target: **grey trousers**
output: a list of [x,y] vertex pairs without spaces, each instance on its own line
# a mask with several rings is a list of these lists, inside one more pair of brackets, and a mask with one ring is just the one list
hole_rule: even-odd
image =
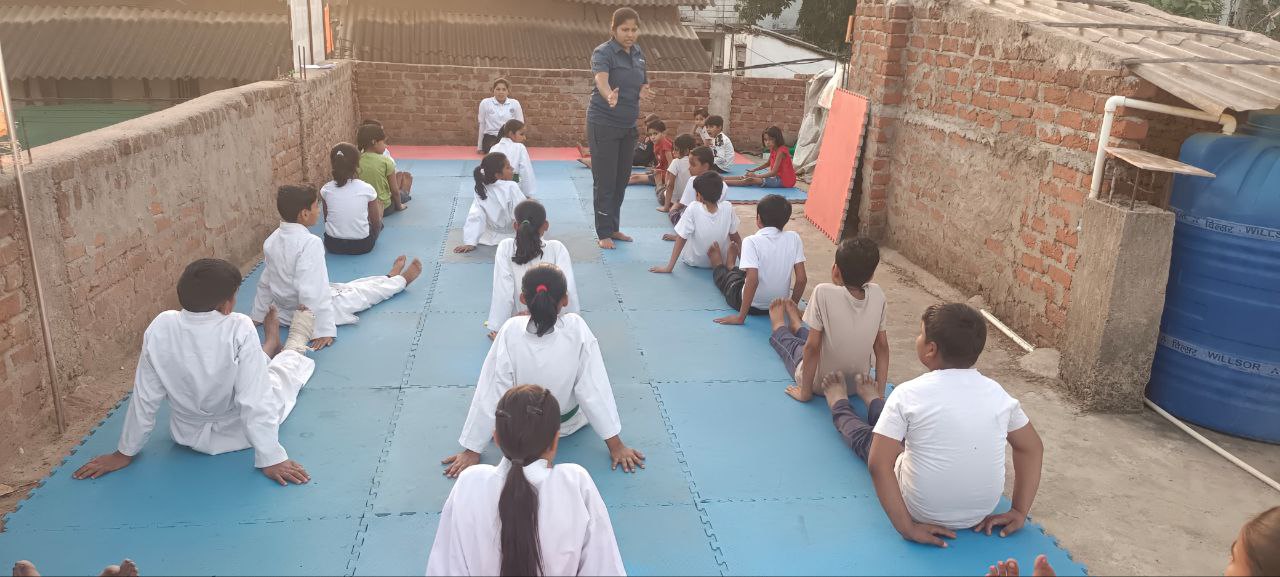
[[631,165],[638,136],[637,127],[619,128],[589,122],[587,137],[592,159],[593,193],[596,232],[599,239],[608,238],[620,230],[620,212],[631,173]]
[[865,421],[858,417],[850,405],[848,400],[837,401],[831,410],[834,425],[839,432],[846,445],[850,447],[857,456],[865,462],[868,458],[873,436],[874,427],[877,422],[885,404],[884,399],[874,399],[868,408],[868,419]]

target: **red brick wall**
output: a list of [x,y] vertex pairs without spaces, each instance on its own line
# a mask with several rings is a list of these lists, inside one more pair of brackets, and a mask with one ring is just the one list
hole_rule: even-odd
[[[869,97],[873,104],[863,168],[860,208],[861,233],[882,238],[914,261],[971,294],[983,294],[995,313],[1030,339],[1042,345],[1054,345],[1062,337],[1071,300],[1072,277],[1078,263],[1076,227],[1089,186],[1098,129],[1106,97],[1116,94],[1147,99],[1173,99],[1152,85],[1128,73],[1110,58],[1066,36],[1031,29],[969,2],[932,2],[925,5],[867,0],[857,4],[851,89]],[[1121,113],[1113,128],[1113,144],[1146,148],[1176,157],[1177,144],[1201,125],[1160,120],[1159,137],[1150,137],[1146,118]],[[1071,64],[1060,64],[1065,53],[1072,56]]]
[[[359,62],[355,77],[361,117],[380,120],[386,126],[391,144],[420,145],[475,145],[477,130],[477,108],[480,101],[491,95],[491,83],[498,77],[508,78],[512,85],[512,97],[520,101],[526,117],[530,146],[569,146],[585,141],[586,110],[591,90],[589,71],[487,68]],[[732,140],[748,150],[759,149],[759,134],[770,124],[778,124],[792,141],[802,121],[806,80],[796,79],[734,78],[732,99],[726,128]],[[664,118],[672,135],[691,130],[694,109],[710,105],[711,73],[653,72],[650,76],[653,99],[642,104],[642,116],[653,112]]]

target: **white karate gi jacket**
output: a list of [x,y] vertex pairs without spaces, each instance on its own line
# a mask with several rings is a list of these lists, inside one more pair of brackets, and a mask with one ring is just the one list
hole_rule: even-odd
[[485,245],[495,245],[504,238],[514,238],[514,210],[517,205],[527,199],[517,183],[510,181],[499,180],[486,186],[486,199],[482,200],[478,196],[474,196],[463,227],[463,244],[472,246]]
[[[538,535],[540,543],[543,575],[552,576],[598,575],[603,576],[622,576],[626,574],[608,513],[600,494],[587,471],[579,465],[564,463],[549,468],[544,459],[523,467],[525,476],[536,489],[538,501]],[[512,464],[505,457],[498,466],[475,465],[462,472],[445,503],[428,561],[426,576],[500,575],[501,566],[500,522],[498,516],[498,501]]]
[[561,314],[580,312],[580,304],[570,256],[566,247],[559,240],[544,240],[543,245],[543,255],[523,265],[514,263],[512,259],[515,249],[515,239],[504,239],[497,245],[492,286],[491,304],[486,325],[487,330],[497,331],[510,318],[527,311],[527,306],[520,303],[523,277],[529,269],[542,263],[550,263],[556,265],[564,274],[567,280],[569,304],[561,310]]
[[490,153],[498,152],[504,154],[513,168],[513,172],[518,176],[518,185],[527,197],[534,197],[536,192],[536,177],[531,159],[526,146],[523,144],[514,142],[509,137],[504,137],[490,149]]
[[314,313],[315,319],[313,338],[336,337],[338,324],[349,324],[358,321],[354,315],[342,314],[340,319],[334,307],[322,240],[300,224],[281,222],[279,228],[268,237],[263,246],[265,268],[259,280],[251,315],[253,321],[262,322],[271,304],[275,304],[282,325],[290,325],[293,313],[302,305]]
[[498,333],[483,366],[459,443],[465,448],[481,454],[490,441],[494,429],[497,404],[504,393],[518,384],[536,384],[549,390],[558,401],[562,415],[577,413],[561,424],[560,436],[567,436],[589,423],[601,439],[609,439],[621,433],[621,424],[612,390],[596,338],[582,318],[578,314],[568,313],[560,316],[553,331],[541,337],[531,331],[530,316],[513,317],[504,324]]

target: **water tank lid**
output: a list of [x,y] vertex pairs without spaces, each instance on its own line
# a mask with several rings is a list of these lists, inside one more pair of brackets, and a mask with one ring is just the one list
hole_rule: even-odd
[[1260,132],[1280,135],[1280,111],[1254,111],[1249,114],[1247,124],[1256,133]]

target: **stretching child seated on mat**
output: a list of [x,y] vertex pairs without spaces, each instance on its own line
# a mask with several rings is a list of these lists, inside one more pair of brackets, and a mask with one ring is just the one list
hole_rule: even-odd
[[504,154],[491,151],[474,171],[476,197],[472,202],[462,230],[463,244],[454,248],[454,253],[469,253],[479,245],[496,246],[503,238],[513,238],[514,207],[527,198],[519,186],[513,180],[513,168]]
[[689,134],[681,134],[675,138],[673,144],[675,157],[667,168],[667,180],[668,184],[660,200],[659,212],[670,212],[678,195],[682,193],[690,178],[689,161],[689,155],[695,147],[695,141],[693,136]]
[[177,284],[177,291],[182,310],[161,312],[146,330],[135,375],[135,383],[116,452],[94,458],[72,475],[77,479],[94,479],[128,466],[145,445],[155,425],[156,414],[165,398],[170,402],[170,432],[175,442],[211,456],[253,447],[255,467],[280,484],[306,483],[310,478],[303,466],[289,459],[277,432],[296,404],[298,394],[314,371],[314,362],[305,356],[315,319],[310,310],[298,310],[293,316],[295,324],[282,348],[274,308],[268,313],[264,341],[260,344],[253,322],[246,316],[233,311],[242,277],[236,266],[219,259],[200,259],[188,265]]
[[459,442],[465,450],[443,460],[446,476],[455,477],[465,469],[477,463],[493,432],[495,408],[501,396],[517,384],[538,383],[564,402],[560,436],[572,434],[589,423],[608,446],[613,469],[621,465],[627,473],[643,467],[644,454],[626,446],[620,438],[621,425],[611,387],[596,337],[579,314],[559,314],[568,304],[567,278],[554,264],[542,263],[528,270],[522,280],[521,302],[528,306],[529,315],[510,318],[500,329],[485,361]]
[[723,132],[725,122],[721,116],[714,115],[707,118],[705,125],[712,140],[711,148],[714,153],[714,170],[722,174],[732,171],[735,159],[735,151],[734,146],[728,135]]
[[[413,182],[413,178],[411,173],[403,171],[395,171],[394,176],[398,190],[402,192],[403,197],[407,199],[411,198],[411,189]],[[377,126],[385,132],[385,128],[381,122],[373,119],[365,119],[360,126],[369,125]],[[392,161],[393,169],[396,167],[394,158],[390,150],[384,143],[382,155]]]
[[555,464],[559,437],[561,406],[548,390],[536,385],[518,385],[506,391],[497,401],[490,419],[495,428],[489,431],[504,457],[498,466],[475,465],[462,472],[445,502],[427,563],[426,576],[626,575],[606,505],[588,472],[578,464]]
[[[633,154],[632,167],[651,167],[654,161],[654,144],[647,138],[641,137],[637,141]],[[588,168],[592,168],[590,149],[579,142],[577,146],[579,157],[578,162]],[[650,113],[637,123],[637,127],[640,134],[646,134],[646,127],[655,120],[660,120],[659,115]],[[640,184],[647,181],[637,180],[637,177],[647,179],[647,174],[633,174],[628,184]]]
[[[737,177],[726,177],[726,184],[733,186],[758,186],[766,188],[793,188],[796,184],[796,175],[791,156],[780,128],[776,126],[771,126],[762,133],[762,148],[769,153],[769,158],[761,164],[748,170],[745,176]],[[761,174],[756,173],[767,168],[768,172]]]
[[757,232],[743,239],[741,247],[741,268],[736,266],[739,250],[737,245],[731,245],[727,261],[721,261],[719,245],[714,243],[708,253],[715,284],[724,296],[728,305],[739,313],[715,319],[716,323],[741,326],[749,315],[768,315],[771,304],[777,299],[788,299],[792,302],[798,302],[808,285],[802,241],[796,232],[782,230],[789,221],[792,211],[791,204],[781,196],[772,194],[764,197],[757,205]]
[[[686,209],[690,206],[697,203],[697,194],[694,188],[694,179],[712,170],[714,159],[713,153],[709,147],[698,147],[691,150],[688,156],[687,176],[679,193],[678,199],[667,213],[673,227],[677,225]],[[667,233],[663,235],[663,240],[673,241],[677,239],[677,235],[673,233]],[[728,194],[728,186],[724,185],[721,198],[727,199]]]
[[493,275],[491,303],[486,324],[490,340],[494,339],[498,331],[510,317],[528,313],[528,308],[520,301],[521,285],[525,273],[533,267],[545,262],[557,266],[566,277],[568,302],[560,313],[578,313],[580,309],[579,299],[569,253],[561,241],[541,239],[549,228],[545,207],[535,200],[525,200],[516,206],[514,213],[516,237],[501,240],[497,248]]
[[[1039,487],[1043,453],[1042,441],[1020,406],[1002,387],[973,368],[985,345],[986,321],[976,310],[962,303],[931,305],[922,315],[921,332],[916,341],[917,357],[930,372],[897,386],[887,400],[866,375],[856,374],[856,393],[868,406],[868,419],[864,421],[850,408],[843,376],[838,372],[827,375],[823,385],[836,429],[854,453],[867,462],[878,497],[893,526],[906,540],[946,547],[942,537],[954,538],[954,529],[969,528],[987,532],[998,526],[1002,537],[1022,529]],[[1011,445],[1015,480],[1010,511],[993,515],[1005,485],[1005,443]]]
[[332,180],[325,184],[320,191],[325,223],[324,247],[328,253],[354,255],[366,254],[372,250],[383,227],[381,205],[377,199],[377,192],[372,186],[358,178],[360,154],[354,145],[347,143],[339,143],[332,148],[330,154]]
[[405,210],[411,198],[409,194],[399,188],[400,180],[397,176],[395,162],[386,155],[386,135],[382,127],[376,124],[366,124],[359,127],[357,134],[357,146],[361,153],[359,174],[362,180],[374,187],[378,194],[378,199],[383,208],[384,216]]
[[280,311],[279,322],[288,327],[292,321],[291,310],[302,308],[310,310],[315,316],[314,338],[309,345],[315,351],[333,344],[338,325],[358,323],[357,314],[401,292],[421,274],[422,264],[417,258],[406,268],[406,256],[397,257],[388,275],[361,278],[344,283],[330,283],[322,244],[319,238],[307,231],[319,218],[318,198],[314,188],[301,186],[281,186],[277,195],[277,207],[282,219],[278,229],[267,238],[263,245],[264,269],[258,283],[251,316],[255,322],[263,323],[272,305]]
[[708,268],[713,267],[710,252],[717,252],[716,261],[723,262],[729,259],[723,250],[742,241],[737,231],[740,221],[730,203],[722,197],[726,188],[720,175],[714,172],[706,172],[693,179],[693,186],[696,192],[696,202],[685,210],[675,228],[677,239],[666,267],[652,266],[650,271],[656,273],[672,273],[678,259],[693,267]]
[[513,180],[518,183],[521,190],[528,197],[533,197],[536,192],[536,177],[530,155],[524,143],[526,139],[526,124],[522,121],[515,118],[505,123],[499,132],[499,142],[493,145],[490,151],[504,154],[513,167]]
[[[820,376],[838,372],[851,376],[869,373],[873,352],[875,360],[875,377],[877,390],[882,396],[887,385],[889,357],[888,337],[885,330],[886,298],[880,286],[870,281],[879,262],[879,249],[875,242],[865,238],[843,240],[837,248],[831,274],[834,283],[822,283],[815,287],[803,316],[807,328],[801,326],[801,314],[795,302],[787,299],[776,299],[770,306],[770,317],[773,329],[770,342],[797,383],[786,388],[786,393],[798,401],[807,402],[815,395],[824,393]],[[848,383],[848,391],[852,394],[854,383]]]

